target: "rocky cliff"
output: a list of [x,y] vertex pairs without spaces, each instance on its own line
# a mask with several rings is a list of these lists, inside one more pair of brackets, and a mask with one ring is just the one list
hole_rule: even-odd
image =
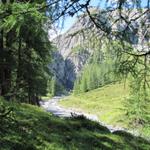
[[[80,16],[72,26],[67,32],[55,38],[53,41],[55,43],[58,50],[53,54],[54,56],[54,60],[50,67],[51,68],[53,73],[56,77],[59,82],[67,89],[72,89],[73,87],[74,82],[78,74],[79,74],[83,67],[87,62],[89,58],[93,53],[95,44],[93,40],[94,38],[98,37],[102,37],[102,36],[104,32],[101,31],[96,28],[93,23],[87,15],[83,16]],[[118,22],[118,23],[111,26],[111,32],[115,33],[123,30],[126,28],[126,33],[128,32],[129,37],[127,38],[128,42],[132,43],[135,47],[141,47],[141,45],[145,45],[141,42],[147,42],[149,39],[143,39],[143,35],[144,33],[148,35],[148,34],[143,31],[140,24],[141,20],[137,20],[137,21],[133,23],[130,27],[135,30],[131,30],[131,28],[127,28],[126,27],[126,23],[124,22]],[[100,20],[104,25],[105,22],[105,27],[110,27],[108,26],[112,25],[113,19],[112,21],[110,17],[107,16],[114,16],[114,18],[118,15],[114,12],[110,14],[105,14],[104,12],[102,16],[99,16]],[[142,18],[145,23],[149,22],[150,18],[150,16],[143,16]],[[135,12],[136,15],[130,14],[132,16],[136,17],[137,12]],[[118,37],[112,37],[115,39]],[[99,38],[100,41],[103,38]],[[142,46],[141,50],[144,47]]]
[[54,60],[52,64],[51,63],[50,68],[52,68],[52,71],[60,82],[68,89],[72,89],[73,87],[74,82],[78,73],[80,72],[90,56],[92,50],[85,46],[86,40],[83,34],[85,34],[81,31],[83,30],[90,25],[90,20],[86,18],[78,19],[77,20],[73,26],[65,33],[61,35],[60,35],[52,41],[55,43],[58,50],[54,54]]

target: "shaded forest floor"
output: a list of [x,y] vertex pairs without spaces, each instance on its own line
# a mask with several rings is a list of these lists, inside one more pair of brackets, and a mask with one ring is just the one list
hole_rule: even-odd
[[150,149],[150,143],[143,139],[139,137],[135,137],[127,133],[120,131],[116,131],[112,135],[107,128],[102,126],[95,122],[86,119],[82,116],[71,118],[62,118],[56,117],[38,107],[27,104],[7,103],[0,99],[1,106],[9,107],[13,107],[13,112],[9,116],[4,119],[1,119],[0,134],[0,150],[32,150],[36,149],[43,150],[113,150],[119,149],[122,150],[146,150]]

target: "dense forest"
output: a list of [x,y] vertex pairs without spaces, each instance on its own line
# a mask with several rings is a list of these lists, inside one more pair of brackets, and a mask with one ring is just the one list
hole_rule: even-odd
[[[128,96],[124,97],[123,110],[130,126],[137,128],[148,131],[150,122],[150,88],[149,84],[150,68],[150,46],[150,0],[143,2],[139,0],[134,1],[122,0],[104,0],[101,2],[96,2],[97,7],[93,6],[92,0],[33,0],[1,0],[0,3],[0,123],[0,148],[2,144],[2,149],[19,149],[20,145],[22,149],[87,149],[88,146],[92,149],[122,149],[123,146],[126,149],[143,149],[147,150],[150,148],[147,139],[135,137],[131,135],[119,133],[110,133],[106,128],[95,122],[88,120],[83,116],[72,115],[71,120],[65,118],[61,119],[45,112],[36,106],[31,106],[31,104],[40,106],[43,97],[51,97],[63,94],[67,95],[70,94],[84,99],[88,93],[103,87],[114,85],[118,86],[123,83],[130,88]],[[77,23],[71,27],[72,29],[52,40],[48,31],[63,28],[66,18],[75,16],[78,18]],[[107,135],[112,138],[104,140],[104,143],[100,143],[98,139],[103,140],[103,134]],[[86,131],[80,135],[76,135],[75,130]],[[46,134],[54,131],[52,134],[53,140]],[[92,141],[91,145],[86,144],[86,139]],[[76,137],[81,136],[80,142]],[[135,140],[130,143],[130,138]],[[45,128],[42,133],[41,128]],[[120,138],[123,143],[119,143]],[[36,137],[37,141],[32,140]],[[66,144],[71,143],[69,147]],[[62,40],[58,41],[59,37]],[[13,138],[13,131],[15,135]],[[108,92],[105,96],[109,95]]]
[[1,62],[0,73],[0,80],[1,84],[0,89],[1,96],[5,97],[8,100],[17,100],[21,102],[25,102],[33,104],[38,104],[38,97],[46,93],[47,83],[49,76],[49,71],[47,66],[50,61],[50,55],[52,48],[51,44],[48,39],[46,24],[47,20],[45,14],[45,10],[40,11],[36,9],[36,5],[40,5],[42,2],[37,2],[15,2],[5,3],[1,4],[1,20],[0,49],[1,53],[0,58]]

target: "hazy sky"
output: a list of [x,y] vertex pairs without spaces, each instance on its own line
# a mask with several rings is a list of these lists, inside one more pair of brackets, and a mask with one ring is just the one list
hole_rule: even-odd
[[[60,29],[56,28],[56,30],[49,30],[49,35],[51,40],[52,39],[59,35],[60,34],[61,34],[67,31],[74,23],[77,18],[77,14],[73,16],[74,17],[69,16],[64,19],[66,20],[63,19],[59,20],[61,21],[59,22],[64,21],[62,25],[62,23],[60,23]],[[93,6],[97,7],[100,3],[101,7],[103,5],[104,7],[104,5],[103,1],[105,0],[91,0],[91,1],[90,5]],[[81,0],[84,2],[85,2],[85,0]]]
[[[62,33],[66,31],[72,26],[76,19],[76,16],[72,17],[67,17],[64,22],[64,25],[61,32],[62,32]],[[97,7],[99,4],[99,7],[103,8],[105,5],[105,1],[107,0],[91,0],[91,1],[90,5],[93,6]],[[141,0],[142,6],[143,6],[147,5],[147,0]],[[113,3],[115,0],[112,0]],[[128,1],[130,2],[131,0]]]
[[[77,15],[75,15],[72,17],[69,16],[65,18],[63,25],[60,29],[56,29],[56,31],[54,31],[50,30],[49,35],[50,33],[50,39],[52,39],[58,35],[63,33],[67,31],[73,24],[75,21],[77,17]],[[91,1],[90,5],[93,6],[97,7],[98,5],[100,8],[104,8],[105,6],[105,4],[106,0],[91,0]],[[141,0],[142,5],[143,7],[147,5],[147,0]],[[112,2],[115,2],[115,0],[112,0]],[[85,2],[85,0],[81,0],[84,2]],[[129,2],[132,0],[128,0]],[[62,18],[61,21],[63,20]],[[62,24],[61,22],[60,24]]]
[[[75,17],[67,17],[64,22],[64,25],[61,32],[62,32],[62,33],[66,31],[72,26],[75,21],[77,17],[77,15],[73,16]],[[104,6],[104,4],[103,0],[91,0],[91,1],[90,5],[93,6],[97,7],[99,5]],[[83,0],[83,1],[84,1],[85,0]]]

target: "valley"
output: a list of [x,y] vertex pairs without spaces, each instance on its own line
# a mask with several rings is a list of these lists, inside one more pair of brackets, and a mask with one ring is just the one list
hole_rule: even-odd
[[132,1],[126,0],[37,0],[1,0],[0,3],[0,150],[150,150],[150,0],[134,0]]
[[117,83],[113,84],[110,84],[100,88],[90,91],[86,93],[82,93],[77,95],[73,95],[66,97],[63,101],[63,98],[59,103],[59,105],[65,107],[63,108],[68,108],[74,110],[78,112],[82,112],[90,114],[95,115],[97,116],[99,121],[102,122],[107,125],[111,125],[112,127],[125,128],[125,130],[127,130],[131,131],[135,134],[139,134],[148,138],[150,137],[150,129],[148,125],[142,128],[137,126],[135,127],[130,125],[130,120],[128,115],[127,114],[127,108],[125,107],[125,103],[127,103],[127,99],[129,96],[129,88],[128,83]]
[[108,128],[96,122],[87,119],[83,116],[76,116],[69,118],[62,118],[55,116],[50,112],[46,112],[41,108],[28,104],[8,103],[1,99],[0,98],[0,103],[7,108],[13,107],[14,111],[12,112],[12,116],[8,116],[6,119],[1,122],[0,131],[0,149],[3,150],[44,150],[42,149],[51,150],[69,150],[67,149],[75,150],[77,149],[82,150],[91,149],[98,150],[102,149],[109,150],[113,149],[114,150],[119,149],[136,150],[134,149],[146,150],[150,149],[150,142],[140,137],[137,137],[131,134],[124,131],[116,131],[111,133]]

